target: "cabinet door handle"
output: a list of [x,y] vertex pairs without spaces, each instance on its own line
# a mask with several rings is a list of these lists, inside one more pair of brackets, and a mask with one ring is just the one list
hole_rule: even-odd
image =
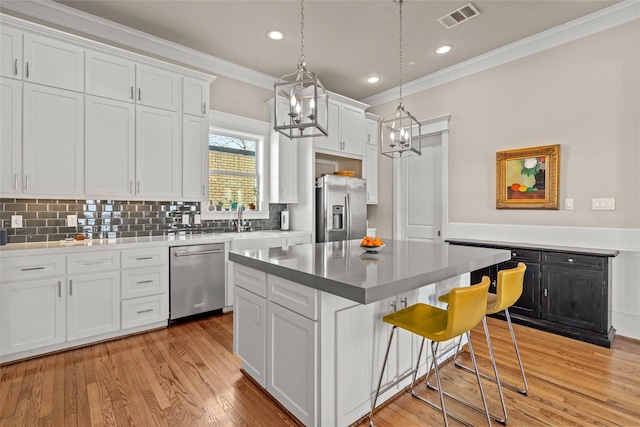
[[548,290],[546,289],[544,289],[544,296],[547,297],[548,295]]
[[61,298],[61,281],[58,281],[58,297]]
[[141,90],[139,87],[138,92],[138,101],[141,101]]
[[72,281],[70,278],[69,283],[69,287],[70,291],[69,295],[72,296]]
[[207,109],[206,105],[207,107],[206,101],[203,106],[203,115],[206,115],[206,107]]
[[15,189],[17,192],[18,188],[18,174],[15,174]]
[[129,185],[129,189],[130,195],[133,191],[133,182],[134,181],[130,180]]
[[25,177],[25,190],[28,191],[29,189],[29,185],[28,174],[26,174]]
[[153,280],[145,280],[141,281],[137,281],[136,284],[140,284],[153,283]]
[[202,185],[202,194],[204,197],[205,193],[205,185]]
[[396,301],[394,300],[392,301],[391,301],[389,305],[393,308],[393,312],[394,312],[398,311],[396,309]]
[[44,270],[45,268],[45,266],[39,266],[37,267],[32,267],[22,268],[21,271],[29,271],[40,270]]
[[574,261],[574,259],[573,258],[569,258],[568,261],[569,263],[573,263]]
[[138,181],[137,184],[137,192],[139,195],[140,191],[140,181]]
[[134,99],[134,88],[132,85],[130,88],[130,96],[133,101]]
[[143,310],[137,311],[137,314],[148,313],[146,312],[151,312],[154,310],[152,309],[145,309],[147,310]]
[[14,75],[17,76],[18,74],[18,61],[16,58],[14,61]]
[[102,259],[100,260],[92,260],[83,262],[82,265],[89,266],[93,265],[97,265],[105,263],[106,260]]
[[147,256],[145,257],[137,257],[136,259],[137,261],[144,260],[149,260],[154,258],[151,256]]
[[407,306],[407,298],[405,298],[407,297],[403,298],[402,297],[401,302],[404,306],[403,308],[406,308]]
[[28,78],[29,78],[29,62],[27,62],[26,65],[26,70],[25,77]]

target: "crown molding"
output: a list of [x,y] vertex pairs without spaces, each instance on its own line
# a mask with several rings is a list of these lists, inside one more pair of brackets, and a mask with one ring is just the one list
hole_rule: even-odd
[[[407,96],[501,65],[538,53],[543,51],[635,20],[640,19],[640,0],[625,0],[617,4],[572,21],[491,51],[425,76],[403,84],[403,96]],[[374,107],[397,99],[398,86],[360,100]]]
[[103,41],[150,54],[218,75],[221,75],[273,91],[273,83],[277,78],[256,71],[151,35],[49,0],[32,1],[28,0],[2,0],[1,8],[13,12],[74,31]]

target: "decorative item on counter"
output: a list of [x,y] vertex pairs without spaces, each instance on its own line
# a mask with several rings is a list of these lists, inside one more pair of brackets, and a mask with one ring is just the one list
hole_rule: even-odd
[[289,230],[290,219],[289,215],[289,211],[285,210],[281,212],[281,230],[285,230],[283,231]]
[[377,252],[382,249],[385,245],[380,238],[376,237],[365,236],[361,242],[360,245],[361,248],[368,252]]
[[217,211],[221,211],[224,203],[224,200],[218,200],[218,202],[216,208]]

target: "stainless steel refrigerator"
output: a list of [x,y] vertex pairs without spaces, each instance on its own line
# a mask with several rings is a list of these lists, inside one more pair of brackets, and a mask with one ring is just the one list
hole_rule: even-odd
[[363,238],[366,234],[367,211],[366,198],[366,180],[328,174],[316,179],[316,242],[325,242],[356,239]]

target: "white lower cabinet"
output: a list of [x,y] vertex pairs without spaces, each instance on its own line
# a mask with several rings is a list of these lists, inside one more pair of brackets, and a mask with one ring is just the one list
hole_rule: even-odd
[[122,320],[122,330],[143,327],[149,325],[156,325],[160,322],[166,322],[169,316],[168,294],[169,290],[168,247],[158,247],[139,249],[128,249],[122,251],[122,300],[121,304]]
[[263,387],[266,388],[266,328],[267,323],[266,314],[266,299],[240,287],[236,287],[234,294],[235,299],[234,308],[234,351],[241,359],[243,363],[243,369],[255,380]]
[[120,330],[120,269],[113,271],[91,274],[81,274],[68,276],[67,285],[68,296],[67,301],[67,337],[69,341],[90,337]]
[[20,282],[9,282],[0,284],[0,356],[32,350],[42,347],[63,343],[66,339],[66,284],[64,275],[43,279],[31,280]]
[[279,305],[269,300],[268,304],[267,375],[267,391],[306,426],[317,424],[316,403],[317,359],[316,348],[317,326],[316,322]]

